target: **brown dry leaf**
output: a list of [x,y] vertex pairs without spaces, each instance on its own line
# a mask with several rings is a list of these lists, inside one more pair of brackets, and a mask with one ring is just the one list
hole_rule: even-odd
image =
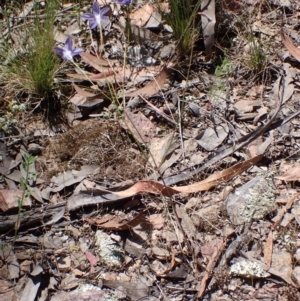
[[84,52],[80,54],[81,57],[84,61],[95,69],[100,72],[103,72],[104,68],[102,67],[109,67],[110,65],[108,61],[99,57],[97,57],[85,52]]
[[155,133],[156,128],[154,124],[146,117],[140,112],[137,113],[139,114],[135,114],[128,110],[125,110],[125,122],[126,124],[122,127],[129,129],[134,138],[142,144],[150,142]]
[[270,230],[267,240],[264,247],[264,262],[266,265],[268,270],[270,268],[272,259],[273,241],[273,232],[274,231]]
[[101,228],[113,230],[118,231],[127,230],[132,228],[140,224],[140,223],[144,223],[147,222],[146,219],[145,215],[141,212],[142,213],[138,213],[135,217],[129,216],[126,217],[122,216],[108,215],[101,219],[93,219],[85,218],[84,221]]
[[156,77],[155,75],[155,79],[152,81],[146,84],[144,87],[132,92],[126,93],[125,96],[128,97],[133,97],[141,95],[148,97],[153,95],[159,92],[164,84],[167,78],[168,72],[167,73],[167,68],[165,65],[164,67]]
[[292,67],[288,64],[284,63],[283,66],[285,73],[284,87],[281,87],[280,91],[281,90],[283,89],[283,93],[284,93],[282,101],[283,104],[291,98],[294,93],[294,81],[297,75],[296,69]]
[[178,207],[180,206],[176,205],[176,211],[181,220],[181,224],[183,229],[188,237],[191,241],[195,239],[196,238],[197,230],[191,219],[186,212],[184,208],[184,206]]
[[234,107],[237,111],[245,113],[252,112],[253,112],[254,106],[255,105],[257,105],[257,101],[249,100],[238,100],[234,105]]
[[282,42],[292,56],[300,62],[300,50],[294,46],[290,38],[284,34],[283,30],[281,33],[281,36]]
[[297,197],[300,195],[300,193],[296,193],[290,198],[284,207],[280,210],[278,212],[277,216],[275,216],[272,220],[274,223],[272,227],[273,230],[280,224],[283,218],[285,213],[292,207],[292,205]]
[[135,11],[130,14],[130,23],[133,25],[139,26],[143,26],[147,23],[151,16],[154,10],[154,9],[153,5],[147,4],[144,5]]
[[[240,174],[258,162],[262,159],[263,155],[260,155],[245,161],[237,164],[227,169],[215,173],[206,179],[202,181],[187,186],[173,187],[166,186],[160,183],[153,181],[140,181],[138,182],[128,189],[121,191],[114,192],[110,192],[111,194],[116,195],[122,198],[126,198],[131,197],[140,193],[146,193],[161,194],[165,196],[171,196],[182,192],[185,193],[193,193],[201,191],[205,191],[225,181],[227,181]],[[109,192],[106,189],[104,192],[105,193]],[[100,190],[97,192],[101,192]]]
[[215,14],[215,0],[203,0],[201,4],[201,13],[202,27],[205,46],[207,61],[211,58],[212,53],[212,49],[214,45],[214,36],[216,19]]
[[86,97],[90,97],[97,96],[94,93],[88,92],[82,89],[78,86],[76,84],[72,83],[73,86],[75,90],[80,96]]
[[249,152],[251,157],[254,157],[258,155],[259,153],[259,146],[262,145],[263,141],[262,137],[260,137],[251,142],[249,144],[247,147],[248,152]]
[[203,186],[204,188],[205,186],[206,185],[211,185],[211,187],[213,187],[225,181],[227,181],[240,174],[258,162],[262,159],[263,155],[260,155],[245,161],[237,164],[229,168],[222,171],[216,172],[212,175],[210,176],[206,179],[200,182],[192,184],[188,186],[178,187],[174,187],[174,189],[176,189],[180,190],[180,192],[190,193],[200,191],[202,190],[197,190]]
[[300,180],[300,165],[298,166],[296,166],[290,169],[285,173],[281,176],[276,176],[275,178],[280,180],[289,181],[296,181]]
[[[98,81],[103,82],[105,83],[110,82],[112,76],[115,77],[115,73],[112,71],[108,71],[105,73],[101,73],[89,75],[87,74],[76,74],[78,73],[72,74],[68,74],[66,75],[72,78],[83,80]],[[113,84],[115,81],[114,79]]]
[[176,140],[177,137],[173,132],[162,137],[156,137],[152,139],[151,140],[149,147],[149,151],[151,155],[149,158],[148,162],[150,163],[152,167],[156,168],[160,168],[161,166],[164,162],[167,156],[171,154],[179,145]]
[[165,221],[164,217],[160,214],[153,214],[149,216],[149,221],[153,226],[153,228],[159,230],[163,228],[164,226]]
[[[107,68],[105,73],[87,75],[79,74],[66,74],[72,78],[83,80],[87,80],[87,78],[93,82],[97,82],[103,84],[108,84],[125,83],[134,86],[146,80],[153,79],[153,74],[156,74],[158,72],[159,66],[149,66],[146,68],[139,69],[137,68],[133,68],[129,66],[124,67],[126,68],[120,67]],[[124,92],[122,88],[119,97],[123,97]]]
[[[0,190],[0,210],[2,210],[4,212],[12,208],[17,208],[18,206],[18,200],[22,198],[23,191],[21,190]],[[24,207],[31,206],[31,202],[30,198],[24,198],[22,205]]]
[[131,33],[134,38],[134,40],[138,43],[142,44],[143,42],[148,40],[153,41],[162,41],[166,39],[166,38],[158,36],[150,30],[146,28],[140,27],[135,25],[131,25],[130,27]]
[[176,264],[175,255],[175,254],[173,251],[171,255],[172,256],[171,259],[171,263],[170,265],[166,270],[159,274],[156,275],[160,276],[165,276],[170,272],[172,271]]
[[0,258],[3,265],[3,260],[5,260],[5,266],[4,270],[2,265],[1,273],[2,273],[1,277],[3,280],[7,280],[18,279],[20,275],[20,268],[18,260],[13,250],[14,250],[13,246],[10,244],[1,242],[0,254]]
[[211,276],[213,270],[217,262],[217,261],[223,250],[225,245],[223,240],[222,238],[220,239],[216,239],[210,242],[206,245],[201,248],[201,252],[203,256],[209,257],[209,261],[207,265],[205,270],[204,275],[201,281],[200,286],[198,293],[198,297],[199,299],[203,296],[206,286],[206,284],[208,280]]
[[164,3],[154,4],[155,9],[159,9],[158,10],[163,12],[166,13],[170,13],[170,9],[169,4],[168,2],[162,2]]
[[86,252],[85,250],[85,254],[88,261],[90,262],[91,266],[95,266],[99,260],[98,259],[97,257],[92,254],[92,253],[87,250]]
[[86,97],[82,96],[77,93],[76,94],[72,96],[72,98],[68,101],[70,102],[76,106],[80,106],[82,104],[86,101]]

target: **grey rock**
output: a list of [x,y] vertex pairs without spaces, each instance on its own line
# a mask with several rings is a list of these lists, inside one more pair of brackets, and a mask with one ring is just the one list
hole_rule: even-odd
[[200,107],[197,105],[191,102],[191,103],[188,104],[189,108],[191,112],[195,117],[199,117],[200,115]]
[[215,127],[216,128],[210,128],[210,127],[206,129],[201,133],[197,136],[195,138],[200,146],[206,150],[208,151],[212,151],[213,150],[221,144],[222,144],[226,137],[227,137],[229,130],[227,125],[223,123],[223,125]]
[[32,143],[28,145],[28,153],[34,156],[39,155],[40,155],[41,151],[41,149],[40,145],[39,145],[35,143]]
[[227,212],[231,221],[235,225],[237,225],[253,221],[260,219],[264,217],[268,214],[276,210],[277,206],[275,199],[275,186],[273,176],[271,173],[267,173],[267,174],[260,176],[254,178],[236,190],[234,194],[229,197],[227,204]]
[[95,235],[96,240],[95,244],[96,248],[96,252],[99,257],[100,261],[104,263],[107,267],[114,268],[119,268],[121,267],[124,260],[125,253],[124,249],[119,246],[114,240],[112,240],[108,234],[100,230],[98,230]]
[[244,260],[234,263],[230,268],[230,270],[231,274],[239,276],[246,278],[265,278],[270,276],[270,274],[264,271],[261,266],[257,263],[249,260]]
[[166,103],[165,105],[164,103],[163,109],[164,113],[168,114],[175,113],[177,109],[177,107],[172,103]]
[[175,50],[175,48],[176,48],[174,44],[169,44],[165,46],[161,49],[160,54],[160,58],[163,59],[167,59],[174,54]]
[[137,96],[132,98],[128,101],[127,106],[127,108],[133,110],[131,109],[135,109],[141,102],[139,97]]

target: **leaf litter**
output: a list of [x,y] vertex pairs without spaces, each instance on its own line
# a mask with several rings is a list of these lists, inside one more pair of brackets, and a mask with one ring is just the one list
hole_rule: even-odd
[[[272,8],[262,4],[233,2],[220,4],[228,16],[226,24],[214,17],[219,4],[214,1],[203,2],[198,15],[202,20],[202,41],[195,46],[191,65],[184,55],[178,56],[176,50],[167,55],[159,50],[179,42],[170,39],[171,27],[162,20],[161,11],[169,12],[168,3],[162,3],[159,10],[155,4],[133,5],[128,29],[124,7],[114,8],[114,2],[108,1],[115,18],[110,27],[103,30],[105,44],[100,53],[92,47],[76,58],[76,74],[70,67],[58,81],[64,85],[73,82],[66,98],[70,106],[69,127],[58,126],[50,132],[46,125],[25,114],[20,116],[16,136],[1,136],[1,154],[0,243],[0,290],[4,300],[13,300],[18,296],[22,300],[137,300],[147,297],[157,300],[163,296],[169,300],[218,299],[247,300],[247,290],[258,298],[275,299],[277,295],[299,297],[295,289],[300,283],[298,260],[299,209],[298,164],[298,65],[293,58],[299,61],[299,34],[292,28],[297,16],[294,4],[289,4],[289,23],[280,28],[281,18],[275,10],[271,22],[266,12]],[[260,76],[254,76],[246,65],[250,53],[244,54],[245,45],[251,49],[253,43],[238,30],[235,11],[245,12],[254,25],[255,37],[264,39],[262,47],[273,67],[266,65]],[[20,192],[20,178],[26,176],[21,165],[23,152],[40,154],[33,169],[39,177],[30,179],[27,184],[32,193],[18,215]],[[217,63],[215,44],[225,47],[233,72],[220,79],[216,73],[212,76],[215,86],[209,79]],[[56,41],[63,44],[70,33],[78,39],[78,45],[84,45],[83,25],[74,19],[71,23],[56,30]],[[260,185],[252,184],[252,179],[258,179],[269,170],[273,170],[275,182],[259,194],[256,190]],[[272,207],[257,216],[263,196],[272,187]],[[220,37],[224,28],[236,36],[231,47]],[[29,9],[20,10],[17,25],[32,12],[33,2],[29,2]],[[238,210],[249,194],[253,213]],[[130,52],[124,49],[126,32],[130,28],[132,34]],[[61,22],[71,13],[74,4],[64,5]],[[190,101],[194,97],[199,114],[192,114]],[[125,107],[133,97],[138,100],[134,106]],[[4,90],[5,99],[12,99],[12,93]],[[278,48],[277,58],[267,51]],[[258,15],[248,13],[252,6],[257,9]],[[234,197],[237,203],[232,209],[228,205]],[[290,54],[280,52],[280,42]],[[211,95],[217,95],[219,104],[214,103]],[[60,96],[63,100],[67,90],[60,90]],[[236,222],[247,214],[247,222]],[[25,96],[20,93],[17,98],[21,103]],[[97,42],[97,31],[90,36]],[[47,276],[44,284],[40,275]],[[258,279],[267,275],[263,283]],[[269,42],[275,47],[265,47]]]

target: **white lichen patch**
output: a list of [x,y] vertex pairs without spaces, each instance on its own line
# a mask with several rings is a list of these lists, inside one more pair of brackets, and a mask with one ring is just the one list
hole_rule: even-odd
[[273,174],[269,173],[262,176],[255,177],[251,180],[238,189],[236,190],[235,194],[229,197],[227,204],[227,211],[231,221],[233,224],[237,225],[245,223],[250,222],[263,218],[268,214],[276,210],[277,206],[275,199],[275,191],[276,191],[273,178]]
[[95,235],[96,241],[95,246],[96,244],[96,252],[99,257],[100,261],[110,268],[119,268],[122,266],[124,259],[125,253],[124,249],[120,247],[116,241],[112,240],[110,236],[104,232],[100,230],[98,230]]
[[86,291],[101,291],[101,288],[98,287],[91,284],[79,284],[78,288],[74,291],[88,292]]
[[230,273],[236,276],[239,276],[247,278],[265,278],[270,276],[270,274],[264,271],[264,270],[258,263],[248,260],[244,260],[234,263],[230,268]]

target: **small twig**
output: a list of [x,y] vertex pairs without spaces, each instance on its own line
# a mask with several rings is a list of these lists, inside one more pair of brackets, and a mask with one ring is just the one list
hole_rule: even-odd
[[179,96],[178,98],[178,119],[179,117],[178,122],[178,128],[181,144],[183,158],[183,162],[185,162],[185,155],[184,144],[182,132],[182,128],[181,124],[182,126],[181,120],[182,122],[181,115],[181,108],[180,106],[181,102]]
[[141,95],[139,95],[150,107],[151,108],[158,114],[172,124],[176,126],[178,126],[177,122],[176,122],[168,117],[168,116],[161,111],[151,103],[147,100]]

